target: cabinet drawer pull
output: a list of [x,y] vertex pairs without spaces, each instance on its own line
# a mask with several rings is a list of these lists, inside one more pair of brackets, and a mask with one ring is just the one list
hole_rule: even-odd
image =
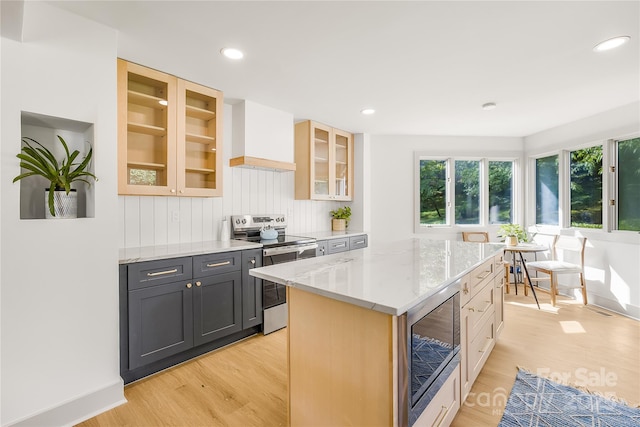
[[366,242],[363,240],[359,240],[361,241],[354,242],[354,244],[358,245],[363,244]]
[[211,264],[206,264],[206,266],[210,268],[214,267],[218,267],[227,265],[231,264],[231,261],[226,261],[224,262],[217,263]]
[[346,243],[339,243],[341,244],[336,244],[335,243],[334,248],[338,248],[345,247],[346,245]]
[[492,272],[489,270],[490,271],[485,271],[485,274],[481,274],[476,277],[481,280],[482,280],[489,276]]
[[433,426],[438,427],[442,425],[442,423],[446,418],[451,408],[444,405],[442,405],[441,410],[438,416],[438,418],[436,418],[437,422]]
[[199,287],[203,284],[199,281],[196,281],[196,286]]
[[178,270],[176,267],[175,269],[163,271],[155,272],[151,273],[147,273],[147,276],[150,277],[158,276],[168,274],[176,273]]
[[189,290],[190,289],[192,288],[192,284],[191,283],[187,283],[186,286]]
[[481,353],[485,353],[489,348],[492,342],[491,339],[491,337],[486,337],[487,341],[487,342],[484,347],[480,350],[478,351]]

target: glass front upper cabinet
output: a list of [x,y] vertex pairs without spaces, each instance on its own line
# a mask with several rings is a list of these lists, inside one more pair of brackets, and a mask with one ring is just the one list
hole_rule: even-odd
[[296,163],[295,190],[296,199],[331,200],[348,201],[352,200],[353,186],[353,135],[349,133],[318,123],[310,121],[295,124]]
[[222,155],[218,144],[221,122],[222,92],[179,79],[174,76],[118,59],[118,141],[119,195],[168,195],[209,197],[222,195],[221,170]]

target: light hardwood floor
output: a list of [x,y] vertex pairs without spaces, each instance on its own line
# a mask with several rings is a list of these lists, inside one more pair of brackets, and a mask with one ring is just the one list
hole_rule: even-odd
[[[539,293],[542,309],[538,311],[531,295],[527,296],[507,294],[505,308],[505,328],[492,353],[452,425],[462,427],[497,426],[519,366],[534,372],[608,395],[613,395],[635,405],[640,404],[640,322],[597,308],[559,297],[557,308],[550,307],[548,294]],[[287,422],[286,329],[266,336],[256,336],[214,352],[127,386],[124,393],[129,402],[80,424],[85,427],[130,426],[284,426]]]

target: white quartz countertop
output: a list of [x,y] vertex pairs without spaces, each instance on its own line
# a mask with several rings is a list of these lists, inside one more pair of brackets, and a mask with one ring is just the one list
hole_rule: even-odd
[[257,249],[262,247],[262,244],[238,240],[230,240],[228,241],[216,241],[192,242],[181,244],[160,245],[143,247],[125,248],[119,250],[119,263],[123,264],[187,256],[235,251],[249,249]]
[[350,237],[362,235],[367,234],[366,232],[353,230],[337,231],[330,231],[323,231],[307,233],[293,233],[293,234],[302,236],[307,237],[314,238],[319,241],[322,240],[327,240],[339,238]]
[[345,302],[393,315],[402,315],[443,288],[504,249],[504,244],[494,244],[468,243],[450,240],[430,240],[417,238],[383,244],[375,244],[365,249],[346,252],[269,266],[249,270],[252,276],[268,280]]

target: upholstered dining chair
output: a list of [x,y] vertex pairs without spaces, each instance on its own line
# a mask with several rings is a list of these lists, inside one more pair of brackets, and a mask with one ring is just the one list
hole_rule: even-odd
[[[462,238],[464,242],[489,243],[489,236],[488,232],[462,232]],[[510,273],[511,268],[509,262],[505,261],[505,270],[504,274],[505,278],[505,287],[506,293],[509,293]]]
[[[579,274],[580,288],[582,293],[584,305],[587,305],[587,300],[586,283],[584,273],[584,252],[587,239],[583,237],[565,236],[556,235],[551,246],[551,260],[541,261],[527,262],[528,273],[535,272],[547,273],[548,277],[537,277],[538,281],[546,279],[550,281],[550,288],[551,302],[552,306],[556,306],[556,296],[558,292],[558,274]],[[573,252],[573,257],[570,262],[565,261]],[[577,256],[578,262],[574,262]]]

